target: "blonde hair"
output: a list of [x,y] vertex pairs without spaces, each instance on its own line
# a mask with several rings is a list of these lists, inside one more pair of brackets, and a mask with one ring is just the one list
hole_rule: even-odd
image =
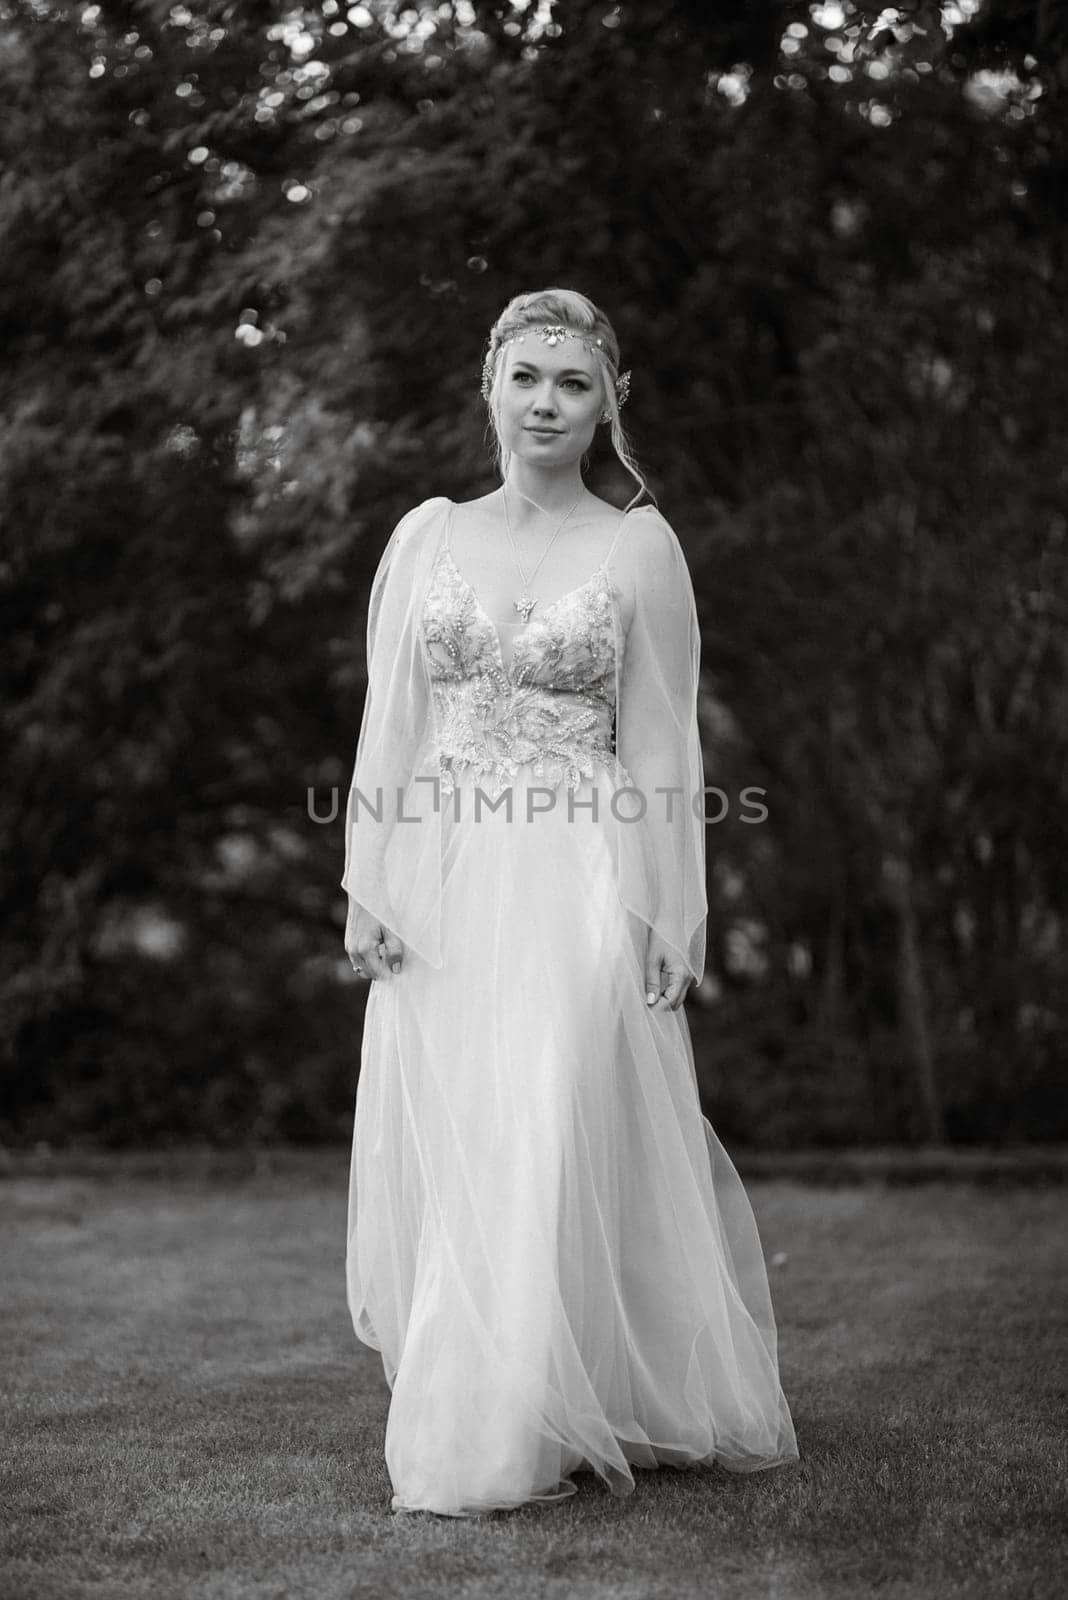
[[603,341],[596,354],[601,372],[604,408],[608,414],[612,447],[617,458],[639,486],[627,509],[645,493],[651,495],[621,422],[615,383],[619,375],[619,343],[608,318],[588,297],[572,289],[550,288],[541,291],[519,295],[510,300],[493,325],[486,348],[484,370],[493,374],[486,400],[495,441],[495,456],[502,479],[506,476],[509,454],[502,441],[499,420],[500,393],[504,362],[500,359],[505,340],[522,328],[556,324],[572,328],[587,338]]

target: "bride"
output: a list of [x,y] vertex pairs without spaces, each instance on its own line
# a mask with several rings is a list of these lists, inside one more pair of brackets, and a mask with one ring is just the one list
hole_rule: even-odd
[[634,1491],[633,1467],[713,1465],[746,1472],[797,1459],[794,1431],[778,1373],[775,1327],[757,1229],[737,1173],[701,1111],[683,998],[704,969],[706,919],[703,774],[697,724],[698,628],[690,574],[674,531],[651,504],[616,509],[585,488],[581,463],[601,423],[642,494],[646,489],[619,422],[629,380],[605,314],[576,291],[553,289],[514,298],[493,325],[482,385],[498,444],[501,487],[468,503],[433,497],[405,515],[388,542],[371,590],[368,630],[368,687],[346,817],[347,951],[357,973],[370,979],[356,1101],[347,1240],[347,1297],[356,1336],[379,1352],[392,1394],[384,1442],[395,1511],[471,1515],[574,1494],[573,1473],[592,1470],[615,1495]]

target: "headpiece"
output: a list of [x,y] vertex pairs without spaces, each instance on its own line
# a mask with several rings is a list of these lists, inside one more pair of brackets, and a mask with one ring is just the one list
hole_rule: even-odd
[[[516,328],[500,337],[492,336],[483,365],[481,390],[483,398],[488,401],[492,386],[496,357],[505,346],[530,334],[535,334],[548,345],[555,346],[568,337],[579,341],[590,354],[601,357],[607,365],[610,361],[603,337],[589,335],[585,330],[562,324],[540,325],[536,326],[527,324]],[[627,371],[620,374],[613,381],[617,407],[622,407],[629,393],[631,373]]]

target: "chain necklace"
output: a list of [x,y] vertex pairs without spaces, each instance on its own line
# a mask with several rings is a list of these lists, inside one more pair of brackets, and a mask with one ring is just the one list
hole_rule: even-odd
[[506,528],[511,545],[515,562],[521,578],[523,591],[520,597],[513,602],[514,609],[519,612],[525,625],[529,620],[530,614],[538,602],[530,596],[529,589],[554,542],[582,500],[585,491],[584,486],[578,497],[554,532],[528,581],[521,564],[511,523],[506,488],[502,484],[502,497],[505,513]]

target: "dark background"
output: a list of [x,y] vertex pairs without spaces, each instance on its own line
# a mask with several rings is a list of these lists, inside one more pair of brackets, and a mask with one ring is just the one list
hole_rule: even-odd
[[[660,504],[688,551],[702,620],[706,777],[727,795],[727,817],[709,829],[709,974],[689,1006],[705,1106],[725,1139],[777,1149],[809,1144],[1054,1141],[1068,1133],[1061,1079],[1068,1055],[1068,551],[1066,547],[1068,6],[1012,0],[963,5],[619,3],[529,5],[76,4],[0,0],[0,451],[3,782],[0,786],[0,1139],[9,1144],[329,1141],[349,1138],[362,1000],[343,953],[342,820],[315,823],[346,790],[360,721],[366,591],[398,516],[431,493],[465,497],[493,486],[477,379],[487,328],[511,294],[556,283],[584,290],[609,311],[634,377],[626,418]],[[600,458],[593,485],[622,504],[630,486]],[[765,788],[766,823],[743,822],[746,785]]]

